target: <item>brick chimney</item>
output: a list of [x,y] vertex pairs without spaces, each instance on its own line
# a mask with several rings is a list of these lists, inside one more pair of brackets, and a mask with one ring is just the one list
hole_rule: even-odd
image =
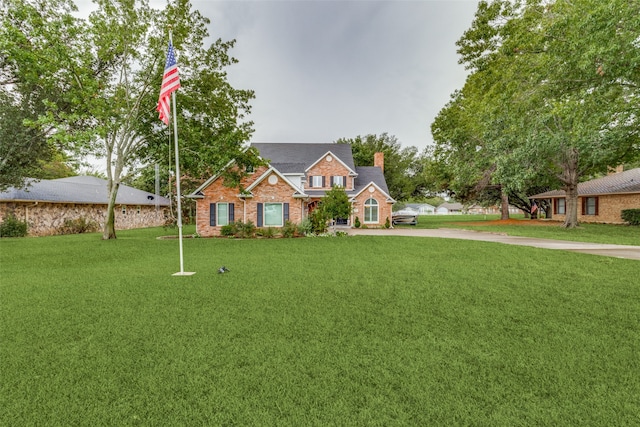
[[374,166],[380,167],[383,172],[384,172],[384,153],[382,152],[376,152],[374,155]]

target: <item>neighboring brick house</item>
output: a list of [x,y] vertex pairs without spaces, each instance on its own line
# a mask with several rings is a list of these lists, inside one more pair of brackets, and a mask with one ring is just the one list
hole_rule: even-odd
[[[22,221],[26,221],[28,225],[28,234],[32,236],[58,235],[66,220],[75,220],[83,218],[87,221],[92,221],[101,229],[105,223],[108,196],[106,180],[90,176],[76,176],[62,179],[33,181],[29,187],[22,189],[10,188],[6,191],[0,193],[0,222],[10,213]],[[115,225],[118,230],[125,229],[140,228],[164,225],[170,202],[167,198],[156,195],[124,185],[120,185],[116,200],[115,215]]]
[[[624,223],[621,217],[622,210],[640,208],[640,168],[611,174],[604,177],[584,182],[578,185],[578,222],[619,223]],[[552,207],[552,219],[564,222],[566,213],[566,196],[564,190],[554,190],[528,197],[534,200],[547,199]]]
[[[268,163],[244,177],[241,183],[245,190],[241,195],[238,188],[224,187],[222,173],[214,175],[187,197],[196,199],[196,219],[197,233],[202,237],[218,236],[222,226],[234,221],[251,222],[258,227],[282,227],[287,220],[297,224],[304,220],[319,203],[333,185],[343,186],[353,205],[351,216],[339,222],[346,225],[354,224],[356,216],[366,227],[381,227],[391,220],[393,200],[390,195],[383,175],[384,159],[382,153],[376,153],[374,167],[355,167],[350,144],[280,143],[255,143],[251,146],[258,150],[260,157]],[[227,167],[235,167],[232,161]]]

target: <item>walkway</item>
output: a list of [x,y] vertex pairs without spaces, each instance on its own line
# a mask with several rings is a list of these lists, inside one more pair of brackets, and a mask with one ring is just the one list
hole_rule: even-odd
[[345,230],[351,235],[370,235],[426,237],[447,238],[493,242],[549,249],[562,250],[636,260],[640,260],[640,246],[605,244],[567,241],[503,235],[505,234],[455,229],[422,229],[396,228],[394,229],[351,229]]

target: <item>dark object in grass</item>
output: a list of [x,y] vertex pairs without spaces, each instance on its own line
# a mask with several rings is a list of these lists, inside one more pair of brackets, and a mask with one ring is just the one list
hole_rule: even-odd
[[218,269],[218,273],[221,274],[228,272],[230,271],[224,266],[223,266]]

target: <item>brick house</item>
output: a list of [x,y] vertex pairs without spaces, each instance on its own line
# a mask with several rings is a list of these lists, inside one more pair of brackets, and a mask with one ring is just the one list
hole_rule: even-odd
[[[66,220],[75,220],[82,219],[96,224],[99,229],[103,228],[106,217],[108,194],[106,180],[90,176],[76,176],[62,179],[32,181],[28,188],[12,188],[0,193],[0,223],[7,215],[12,214],[18,219],[27,223],[29,236],[58,235]],[[167,198],[156,195],[124,185],[120,185],[116,200],[115,215],[115,224],[117,230],[158,226],[164,225],[170,204]]]
[[[234,221],[251,222],[258,227],[282,227],[287,220],[297,224],[304,220],[318,205],[327,191],[335,185],[344,187],[353,207],[351,217],[341,219],[340,223],[348,226],[354,224],[356,216],[366,227],[381,227],[391,220],[393,200],[389,193],[383,173],[384,161],[382,153],[376,153],[374,167],[355,167],[350,144],[314,143],[253,143],[254,147],[268,164],[260,167],[243,178],[241,184],[245,191],[241,194],[238,188],[224,187],[224,179],[221,173],[214,175],[187,197],[196,199],[196,221],[197,233],[202,237],[218,236],[222,226]],[[236,167],[232,161],[227,167]]]
[[[621,217],[621,211],[627,209],[640,209],[640,167],[629,170],[610,174],[604,177],[588,181],[578,184],[578,222],[624,223]],[[531,200],[548,200],[552,208],[552,219],[564,222],[566,213],[566,196],[564,190],[553,190],[547,192],[530,196]]]

